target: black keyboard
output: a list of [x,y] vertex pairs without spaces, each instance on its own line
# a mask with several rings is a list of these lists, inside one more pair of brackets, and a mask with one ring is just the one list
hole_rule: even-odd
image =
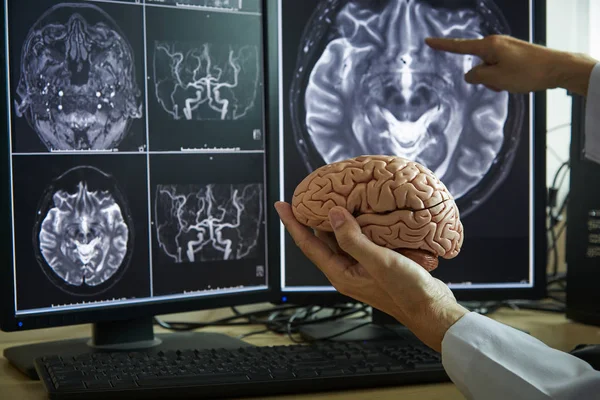
[[450,381],[441,364],[440,355],[417,341],[378,341],[374,342],[325,342],[308,345],[300,345],[265,347],[248,347],[237,349],[183,350],[152,353],[128,353],[120,352],[84,354],[80,356],[69,357],[53,356],[35,359],[36,369],[50,397],[55,399],[134,398],[189,398],[201,399],[275,395],[411,384],[445,382]]

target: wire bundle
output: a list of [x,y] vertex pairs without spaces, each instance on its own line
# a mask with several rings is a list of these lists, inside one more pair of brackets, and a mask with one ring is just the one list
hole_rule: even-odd
[[[344,319],[357,319],[370,321],[371,311],[369,306],[362,304],[341,304],[328,307],[311,305],[307,306],[289,305],[274,306],[263,310],[248,312],[241,312],[235,307],[231,307],[232,316],[209,322],[167,322],[155,317],[156,324],[168,330],[181,331],[187,331],[220,326],[245,326],[264,325],[265,328],[240,335],[239,339],[254,335],[271,332],[280,335],[286,335],[295,343],[301,343],[306,340],[296,337],[300,327],[312,324],[316,324]],[[318,340],[329,340],[372,323],[366,322],[353,326],[349,329]]]

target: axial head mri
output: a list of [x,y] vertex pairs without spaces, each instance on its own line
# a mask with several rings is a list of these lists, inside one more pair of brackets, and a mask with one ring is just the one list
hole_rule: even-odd
[[71,294],[94,294],[115,283],[126,269],[132,250],[133,225],[123,195],[110,176],[95,168],[86,166],[73,168],[59,177],[48,187],[40,204],[37,223],[34,229],[34,247],[38,253],[38,262],[50,280],[58,287]]
[[127,134],[133,119],[141,118],[141,93],[137,86],[133,53],[130,45],[113,19],[97,6],[90,4],[73,4],[65,3],[52,7],[32,26],[22,47],[20,78],[17,90],[19,100],[14,102],[17,116],[26,118],[48,150],[109,150],[117,148]]
[[314,12],[302,39],[290,92],[293,131],[296,144],[310,171],[323,165],[366,154],[394,155],[416,161],[433,171],[447,187],[459,204],[465,215],[482,203],[502,181],[510,169],[521,128],[524,103],[521,97],[503,92],[495,92],[481,85],[472,85],[465,82],[464,74],[480,62],[474,57],[435,51],[424,43],[426,37],[449,37],[478,38],[495,33],[508,33],[508,27],[500,11],[491,0],[442,2],[429,0],[322,0]]
[[378,245],[396,250],[418,262],[430,272],[438,266],[438,257],[450,259],[457,256],[463,244],[463,228],[458,209],[452,196],[442,182],[428,169],[422,165],[400,157],[388,156],[361,156],[321,167],[309,175],[297,186],[292,199],[292,209],[297,220],[305,225],[321,231],[333,231],[328,218],[329,211],[336,206],[341,206],[354,215],[365,236]]

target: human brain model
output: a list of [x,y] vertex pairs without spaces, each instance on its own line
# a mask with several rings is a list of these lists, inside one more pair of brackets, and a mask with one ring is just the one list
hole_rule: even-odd
[[329,210],[337,205],[343,207],[353,214],[365,235],[376,244],[395,250],[412,259],[429,271],[438,267],[438,257],[449,259],[455,257],[460,251],[463,241],[463,228],[456,203],[444,184],[428,169],[420,164],[397,156],[362,156],[327,165],[315,170],[298,185],[292,198],[292,209],[298,221],[316,230],[333,232],[328,216]]

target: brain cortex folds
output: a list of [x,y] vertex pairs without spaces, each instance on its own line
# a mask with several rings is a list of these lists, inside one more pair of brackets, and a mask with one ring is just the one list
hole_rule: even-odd
[[259,239],[263,221],[263,205],[262,184],[224,184],[188,185],[175,184],[177,185],[158,185],[156,190],[155,213],[156,236],[161,250],[173,263],[187,263],[226,260],[238,260],[255,257],[258,251]]

